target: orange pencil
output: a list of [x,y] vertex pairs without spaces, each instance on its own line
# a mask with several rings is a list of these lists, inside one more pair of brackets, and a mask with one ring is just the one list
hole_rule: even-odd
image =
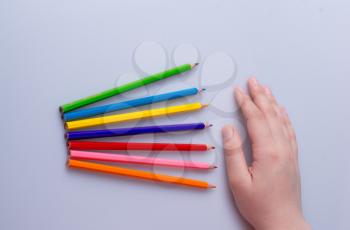
[[69,167],[105,173],[119,175],[132,177],[142,179],[162,182],[188,186],[200,188],[204,189],[215,188],[215,186],[203,181],[196,180],[178,177],[152,173],[139,170],[130,169],[119,167],[113,166],[94,163],[76,160],[70,159],[69,158],[68,163]]

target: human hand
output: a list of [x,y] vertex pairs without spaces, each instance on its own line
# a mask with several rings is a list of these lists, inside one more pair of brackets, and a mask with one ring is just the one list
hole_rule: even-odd
[[243,116],[246,122],[248,134],[251,141],[252,148],[252,162],[251,167],[247,165],[242,147],[242,142],[238,132],[230,125],[226,125],[222,130],[225,158],[230,187],[233,193],[236,204],[243,217],[257,230],[264,230],[311,229],[303,217],[301,205],[300,179],[298,161],[298,150],[297,143],[294,131],[287,114],[284,108],[278,105],[274,97],[269,89],[259,84],[255,78],[251,78],[248,82],[249,96],[238,87],[235,91],[235,97],[241,108]]

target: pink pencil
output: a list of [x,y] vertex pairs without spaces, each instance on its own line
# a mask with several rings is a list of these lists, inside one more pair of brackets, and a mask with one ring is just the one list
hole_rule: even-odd
[[138,164],[153,165],[162,166],[179,167],[183,168],[204,169],[209,169],[216,168],[216,166],[207,163],[197,162],[190,162],[174,160],[162,159],[158,158],[154,158],[139,156],[133,156],[117,154],[106,153],[94,152],[84,151],[70,150],[70,158],[72,159],[87,160],[91,160],[111,162],[125,163]]

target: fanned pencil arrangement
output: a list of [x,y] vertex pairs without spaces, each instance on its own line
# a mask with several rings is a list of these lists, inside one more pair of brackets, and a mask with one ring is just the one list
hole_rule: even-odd
[[100,152],[105,150],[132,151],[148,150],[153,151],[208,151],[216,147],[206,144],[165,143],[127,142],[111,142],[81,141],[85,139],[124,136],[155,133],[160,133],[196,130],[202,130],[211,126],[203,122],[182,124],[174,124],[108,129],[86,130],[79,130],[81,129],[118,123],[190,112],[205,108],[207,105],[199,102],[127,113],[121,113],[110,115],[105,114],[130,108],[152,104],[164,101],[172,100],[201,93],[204,89],[191,88],[116,103],[85,109],[75,110],[80,108],[111,97],[188,71],[194,68],[198,63],[194,64],[186,64],[179,66],[173,68],[115,88],[110,89],[94,95],[80,99],[64,105],[60,106],[60,112],[65,123],[64,125],[67,131],[65,135],[69,151],[68,167],[73,168],[142,179],[206,189],[211,188],[215,188],[215,186],[203,181],[154,173],[150,172],[108,165],[109,162],[114,162],[120,164],[130,164],[153,165],[178,168],[184,168],[204,170],[216,168],[215,165],[202,162],[183,161],[123,154]]

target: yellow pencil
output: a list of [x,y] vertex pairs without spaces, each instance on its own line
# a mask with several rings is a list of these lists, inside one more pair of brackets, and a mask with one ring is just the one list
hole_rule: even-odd
[[91,127],[96,126],[123,122],[141,119],[161,116],[193,111],[198,110],[202,108],[207,106],[206,104],[202,104],[197,102],[197,103],[186,104],[174,106],[155,109],[141,111],[128,113],[112,115],[103,117],[92,118],[74,121],[70,121],[65,123],[66,129],[71,130]]

